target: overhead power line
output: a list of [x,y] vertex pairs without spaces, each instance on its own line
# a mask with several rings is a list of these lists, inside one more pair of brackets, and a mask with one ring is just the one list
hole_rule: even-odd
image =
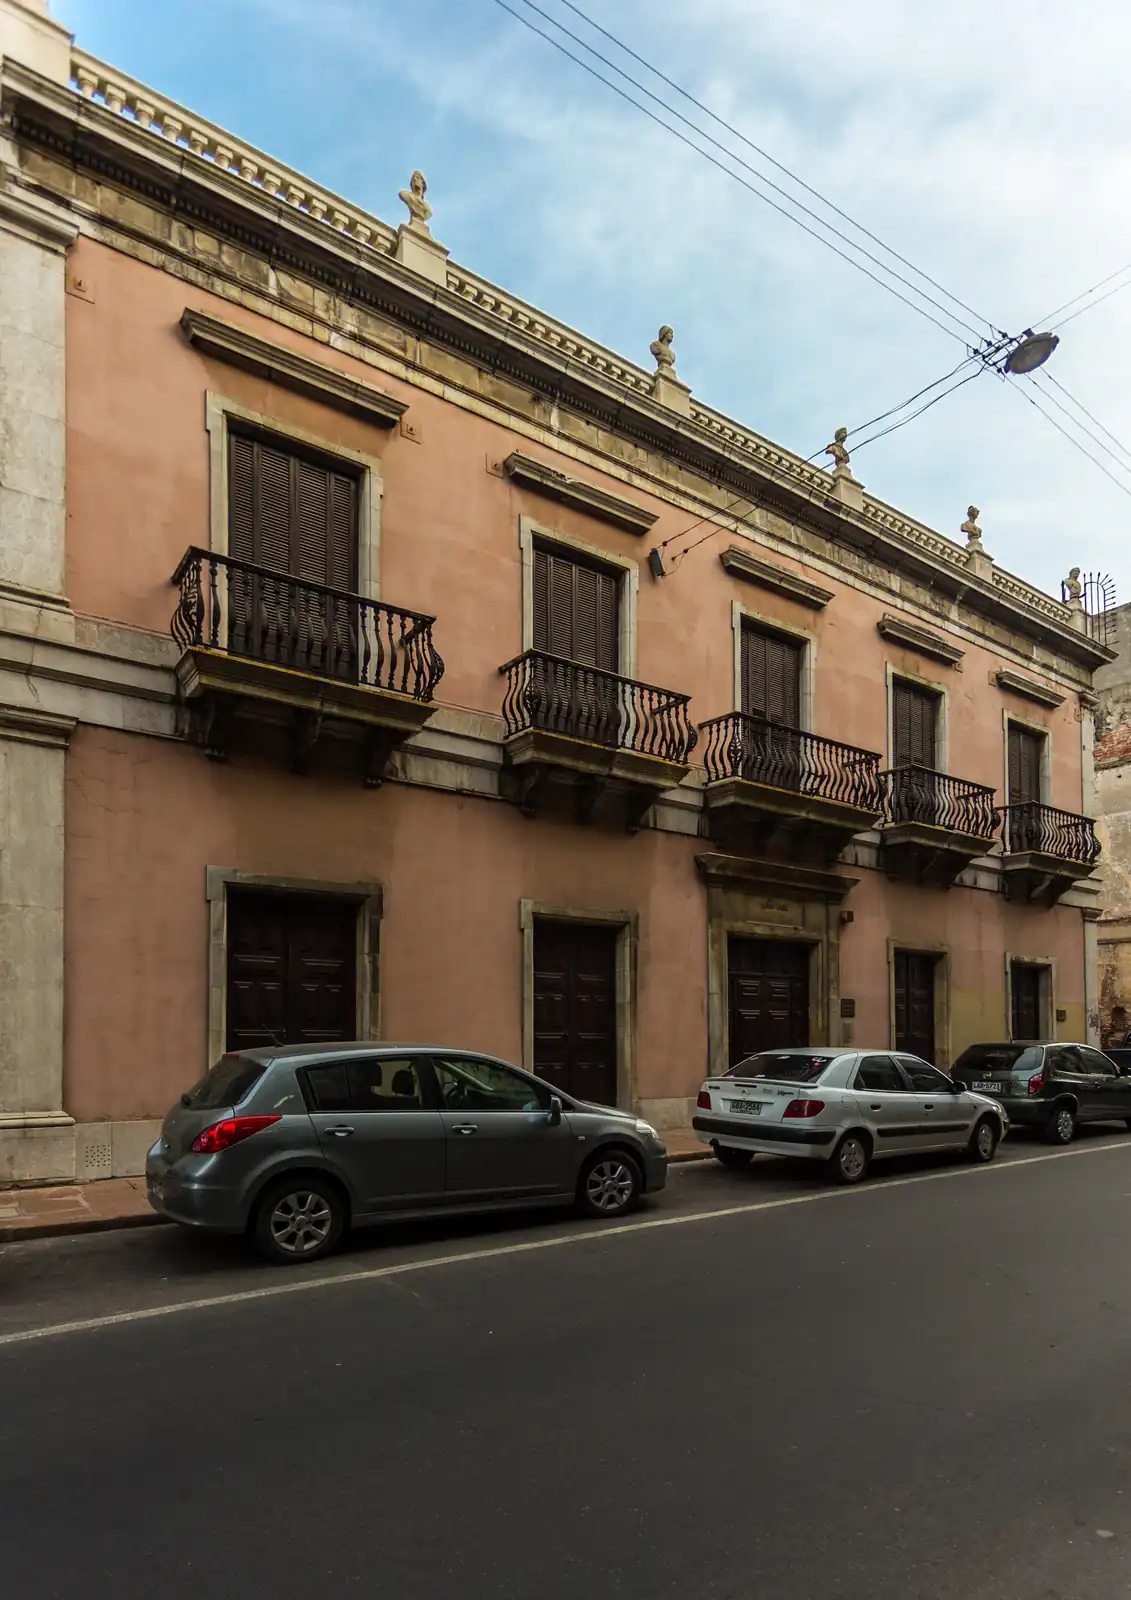
[[[1051,327],[1054,319],[1062,312],[1093,295],[1097,291],[1125,273],[1131,272],[1131,263],[1130,261],[1101,280],[1096,284],[1062,304],[1049,313],[1043,314],[1036,326]],[[1119,285],[1120,289],[1127,285]]]
[[1053,427],[1107,476],[1116,486],[1131,498],[1131,488],[1114,474],[1098,457],[1093,455],[1048,411],[1039,402],[1031,391],[1038,387],[1033,380],[1027,385],[1008,385],[1038,410]]
[[[1114,433],[1103,424],[1062,384],[1048,371],[1044,370],[1041,375],[1047,383],[1052,385],[1064,395],[1068,401],[1103,433],[1111,443],[1131,462],[1131,452]],[[1107,448],[1098,440],[1094,440],[1102,448]],[[1050,395],[1050,399],[1056,399]]]
[[[970,345],[959,327],[983,342],[978,330],[860,246],[707,133],[584,42],[530,0],[519,0],[595,56],[679,121],[706,140],[793,206],[889,275],[882,278],[815,229],[734,170],[645,105],[505,0],[494,3],[676,138],[881,287],[969,349]],[[949,327],[924,306],[908,298],[889,281],[894,278],[950,319]]]

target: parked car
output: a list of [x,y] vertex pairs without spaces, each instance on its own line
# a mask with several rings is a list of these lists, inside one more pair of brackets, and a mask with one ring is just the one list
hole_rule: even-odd
[[1068,1145],[1080,1123],[1119,1121],[1131,1127],[1131,1078],[1106,1054],[1085,1044],[1016,1041],[975,1044],[962,1053],[955,1065],[952,1076],[977,1093],[990,1095],[1004,1107],[1011,1123],[1038,1129],[1049,1142]]
[[826,1162],[834,1179],[847,1185],[862,1180],[874,1159],[914,1152],[963,1150],[980,1163],[992,1160],[1009,1123],[998,1102],[971,1092],[917,1057],[888,1050],[846,1050],[831,1048],[790,1049],[761,1053],[743,1060],[721,1077],[706,1079],[699,1093],[692,1127],[725,1167],[746,1166],[757,1152]]
[[347,1226],[381,1220],[570,1203],[597,1219],[622,1216],[644,1192],[658,1192],[666,1183],[667,1151],[657,1131],[633,1114],[584,1102],[492,1057],[439,1047],[339,1043],[249,1050],[225,1055],[170,1111],[146,1161],[149,1201],[164,1217],[192,1227],[247,1234],[267,1257],[284,1262],[311,1261],[334,1248]]

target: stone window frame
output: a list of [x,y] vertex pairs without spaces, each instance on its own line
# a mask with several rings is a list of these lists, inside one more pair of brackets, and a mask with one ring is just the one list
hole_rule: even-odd
[[639,563],[631,558],[614,553],[523,514],[519,518],[519,543],[521,555],[521,621],[523,654],[534,649],[534,552],[536,544],[559,546],[566,557],[572,553],[619,572],[621,576],[618,611],[618,675],[634,679],[636,671]]
[[799,718],[801,731],[815,732],[814,723],[816,691],[816,666],[819,641],[816,633],[785,623],[738,600],[733,600],[731,614],[733,662],[733,699],[735,712],[742,713],[742,634],[744,622],[748,621],[757,627],[792,641],[800,647],[802,656],[800,677]]
[[953,1066],[951,974],[951,947],[944,943],[934,944],[892,937],[887,940],[889,1016],[889,1049],[897,1051],[896,1036],[895,958],[898,951],[935,957],[934,980],[934,1018],[935,1026],[934,1049],[936,1065],[944,1061]]
[[228,440],[233,420],[286,443],[305,446],[332,460],[336,459],[359,470],[358,531],[358,593],[367,599],[380,600],[380,566],[381,512],[383,493],[383,461],[377,456],[351,448],[248,407],[216,391],[208,390],[205,397],[205,427],[209,440],[209,548],[218,554],[228,553]]
[[384,889],[381,884],[369,881],[338,881],[256,873],[234,868],[211,865],[205,868],[205,896],[209,915],[207,1023],[208,1051],[206,1070],[226,1052],[228,956],[227,917],[228,892],[231,887],[274,890],[357,902],[356,991],[356,1039],[367,1041],[380,1040],[380,925],[383,914]]
[[1021,952],[1007,950],[1004,955],[1005,987],[1003,1040],[1012,1041],[1012,969],[1015,964],[1043,969],[1044,976],[1041,981],[1041,1011],[1039,1035],[1042,1040],[1055,1041],[1057,1037],[1056,1028],[1057,992],[1057,957],[1047,955],[1031,955]]
[[527,1072],[535,1073],[534,1058],[534,926],[537,918],[584,925],[612,927],[617,930],[615,958],[616,978],[617,1108],[631,1111],[636,1107],[637,1068],[638,996],[636,975],[639,944],[639,915],[635,912],[558,905],[522,898],[519,903],[522,973],[522,1066]]
[[1003,774],[1002,789],[1003,805],[1009,806],[1009,729],[1012,724],[1026,731],[1041,736],[1042,742],[1040,773],[1040,804],[1051,804],[1052,782],[1052,730],[1048,724],[1040,722],[1036,718],[1016,714],[1006,706],[1002,711],[1003,743]]
[[949,692],[947,685],[941,681],[902,668],[889,661],[885,665],[886,707],[885,713],[886,765],[888,769],[894,769],[894,693],[897,680],[928,690],[938,697],[939,705],[936,733],[935,771],[950,774],[950,737]]

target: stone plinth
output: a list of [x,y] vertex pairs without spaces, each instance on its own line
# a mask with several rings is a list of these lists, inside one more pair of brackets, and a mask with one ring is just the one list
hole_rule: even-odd
[[447,278],[446,267],[449,251],[429,234],[410,224],[401,224],[398,228],[394,259],[420,276],[442,286],[446,286]]

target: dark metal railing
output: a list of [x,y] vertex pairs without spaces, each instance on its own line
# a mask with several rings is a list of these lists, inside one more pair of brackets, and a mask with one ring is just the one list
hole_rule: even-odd
[[1041,853],[1065,860],[1093,865],[1101,853],[1093,820],[1084,816],[1068,812],[1037,802],[1026,802],[1006,807],[1004,812],[1003,843],[1007,854]]
[[529,729],[551,732],[613,749],[624,750],[686,764],[697,741],[697,732],[688,714],[689,697],[544,652],[530,650],[499,668],[508,677],[503,709],[508,737]]
[[171,623],[172,636],[184,648],[203,647],[254,660],[291,668],[323,678],[398,692],[424,702],[432,699],[445,667],[432,641],[433,617],[394,607],[342,590],[299,579],[258,564],[193,547],[185,553],[171,581],[180,588],[180,599]]
[[796,793],[818,797],[879,813],[882,801],[878,754],[737,711],[700,725],[706,736],[705,762],[709,783],[733,777]]
[[916,823],[937,827],[953,833],[990,839],[1001,822],[993,789],[921,766],[907,765],[883,773],[885,821],[891,824]]

